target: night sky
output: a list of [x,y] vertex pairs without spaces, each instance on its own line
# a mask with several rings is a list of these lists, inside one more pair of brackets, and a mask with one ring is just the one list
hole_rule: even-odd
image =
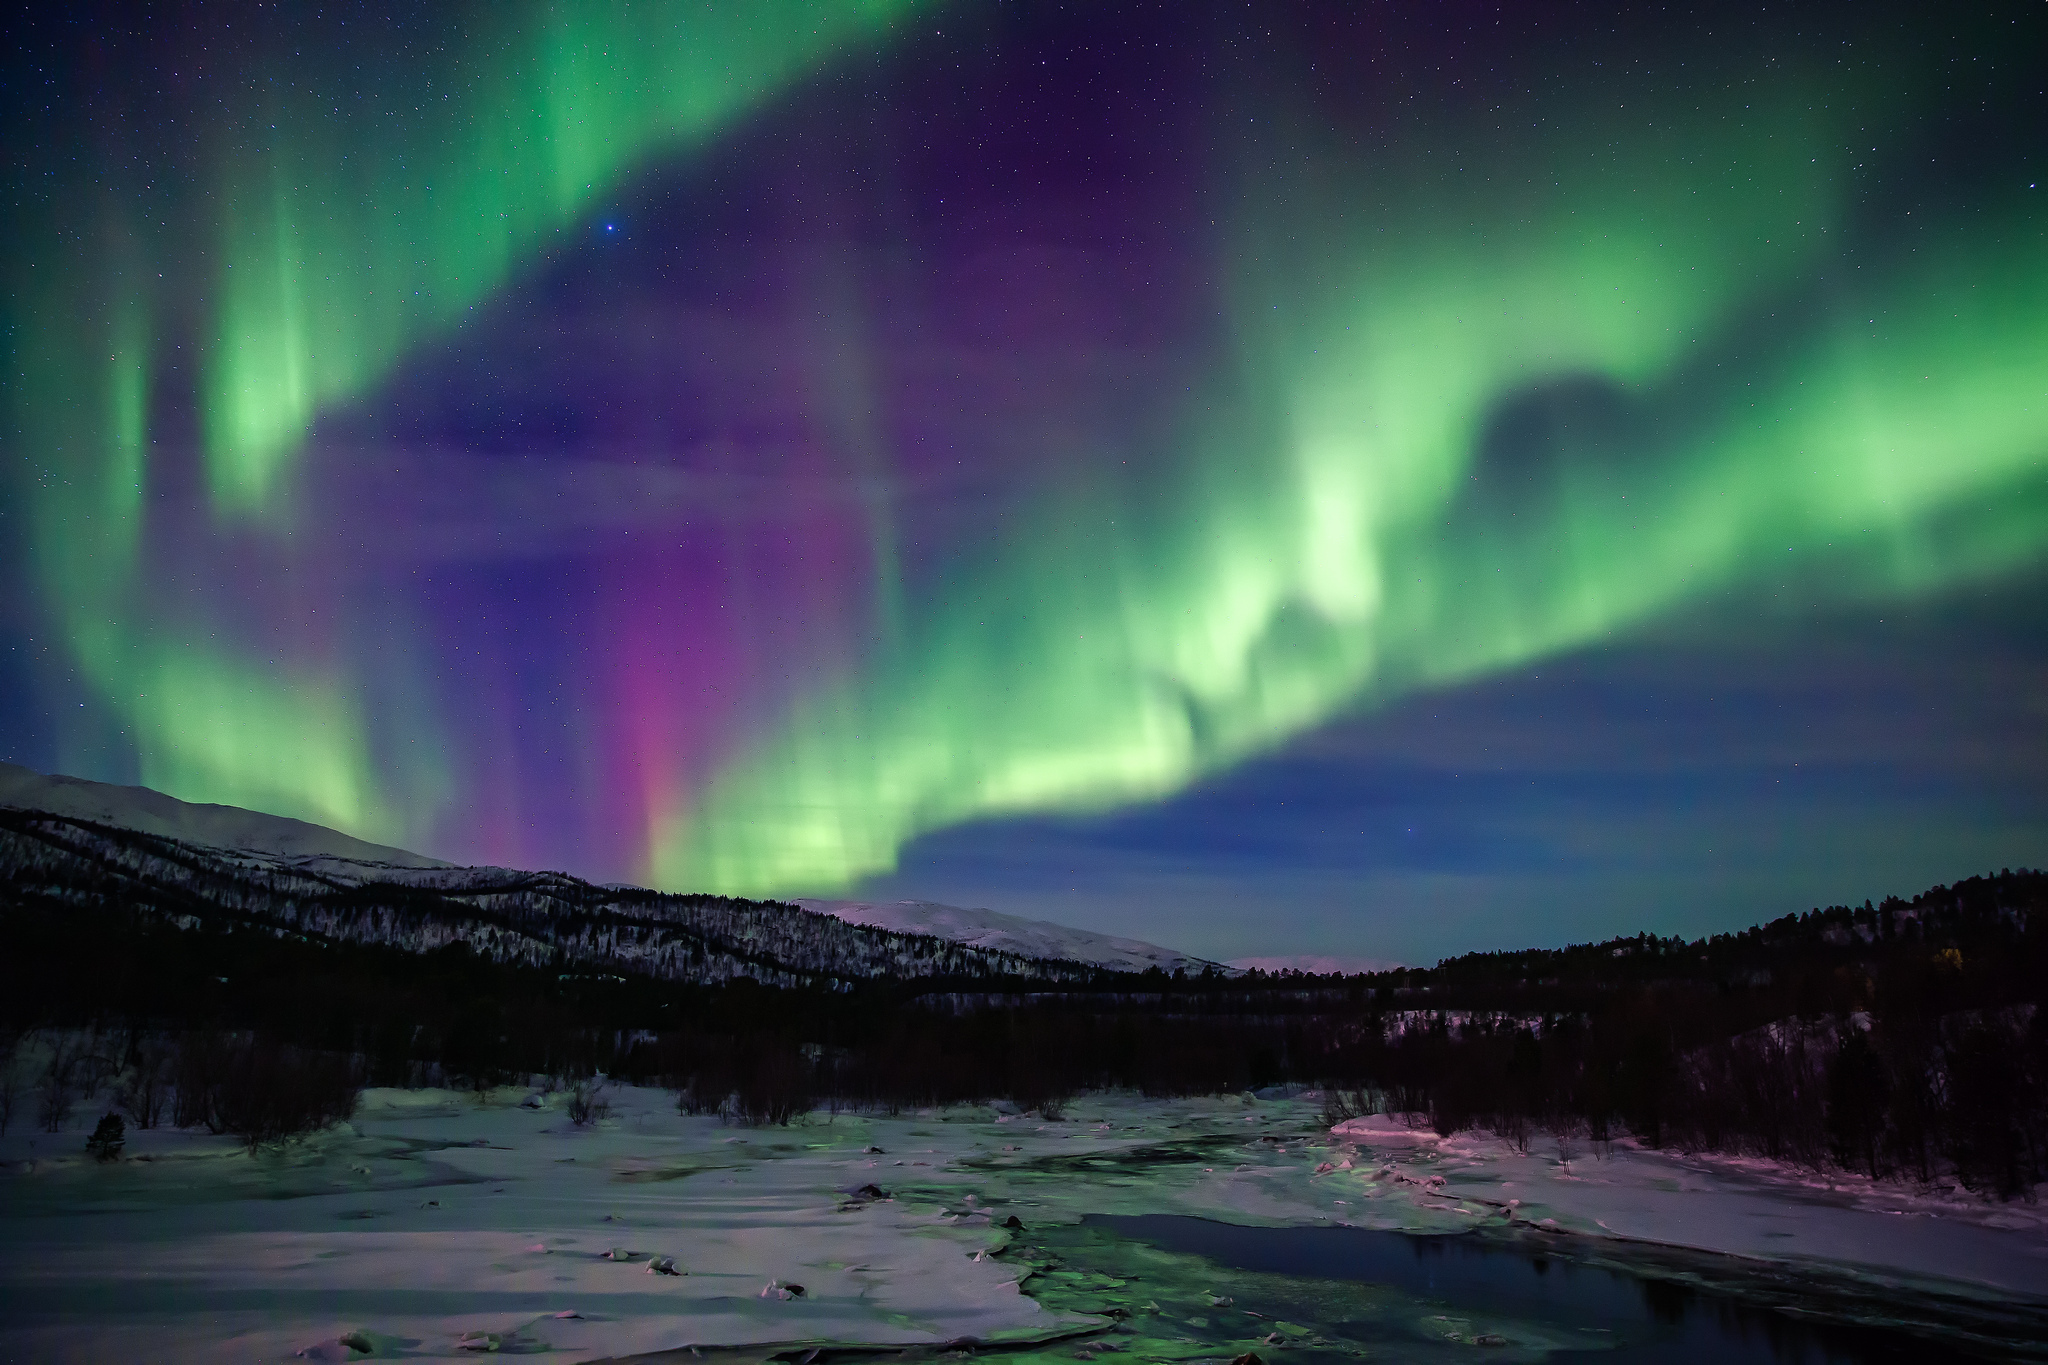
[[1696,934],[2048,859],[2048,190],[2048,10],[2031,4],[1656,8],[1450,4],[500,3],[465,6],[15,6],[6,76],[8,413],[0,526],[0,758],[300,817],[433,855],[700,891],[931,897],[1145,937],[1214,957],[1301,952],[1400,961],[1638,931]]

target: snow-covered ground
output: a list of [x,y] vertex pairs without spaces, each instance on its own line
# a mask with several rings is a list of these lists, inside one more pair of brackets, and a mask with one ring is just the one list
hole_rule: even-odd
[[[1324,1130],[1313,1098],[1158,1101],[1106,1095],[1077,1100],[1058,1122],[984,1105],[892,1117],[819,1113],[789,1128],[746,1129],[679,1115],[666,1092],[617,1087],[611,1117],[583,1130],[568,1122],[560,1094],[369,1091],[353,1124],[253,1157],[229,1139],[175,1131],[132,1132],[125,1160],[101,1166],[82,1152],[93,1110],[57,1136],[13,1127],[0,1146],[0,1360],[284,1361],[303,1351],[317,1358],[463,1359],[483,1345],[585,1361],[689,1346],[1041,1340],[1111,1329],[1110,1319],[1043,1307],[1019,1287],[1020,1261],[998,1254],[1013,1239],[1090,1214],[1179,1213],[1244,1224],[1466,1231],[1626,1250],[1629,1238],[1823,1268],[1868,1282],[2005,1299],[2048,1297],[2048,1222],[2039,1208],[1820,1181],[1753,1163],[1695,1160],[1618,1146],[1607,1157],[1515,1153],[1491,1137],[1437,1138],[1380,1118]],[[666,1256],[682,1274],[650,1269]]]
[[919,900],[883,902],[802,898],[795,904],[851,923],[901,932],[920,933],[988,949],[1043,959],[1082,962],[1114,970],[1143,971],[1155,966],[1165,971],[1185,970],[1193,974],[1215,964],[1159,945],[981,909],[972,909]]

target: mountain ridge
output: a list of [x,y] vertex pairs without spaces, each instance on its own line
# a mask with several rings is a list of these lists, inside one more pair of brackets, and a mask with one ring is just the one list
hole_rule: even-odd
[[354,862],[416,868],[446,868],[454,865],[397,847],[371,842],[313,822],[225,805],[189,802],[147,787],[105,783],[58,774],[43,774],[21,765],[0,761],[0,807],[34,810],[112,825],[208,847],[262,852],[292,858],[337,858]]
[[[248,875],[308,880],[304,889],[321,898],[337,887],[405,886],[405,896],[426,892],[466,895],[475,886],[520,887],[525,895],[554,877],[578,905],[590,905],[595,891],[627,905],[673,895],[694,903],[706,899],[689,893],[661,893],[627,883],[592,884],[564,873],[488,866],[464,867],[303,821],[230,806],[186,802],[155,790],[38,773],[20,765],[0,762],[0,808],[47,815],[163,839],[224,855],[218,872],[232,864]],[[1215,964],[1176,950],[1049,922],[925,901],[882,902],[811,900],[757,902],[764,905],[789,905],[851,925],[904,935],[937,939],[988,952],[1005,961],[1065,963],[1112,971],[1185,970],[1193,974]],[[532,958],[538,949],[519,949],[515,956]]]

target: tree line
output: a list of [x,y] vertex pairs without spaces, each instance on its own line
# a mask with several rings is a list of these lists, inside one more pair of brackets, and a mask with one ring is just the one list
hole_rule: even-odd
[[1308,1083],[1332,1094],[1331,1118],[1368,1110],[1401,1113],[1446,1132],[1483,1127],[1518,1145],[1551,1144],[1562,1158],[1626,1135],[1650,1145],[1740,1153],[2018,1195],[2048,1177],[2047,876],[2020,871],[1932,889],[1911,900],[1817,911],[1691,943],[1643,936],[1557,950],[1468,956],[1425,968],[1347,977],[1140,973],[891,978],[791,986],[738,977],[703,984],[489,958],[456,941],[430,951],[172,920],[149,910],[0,889],[0,1019],[11,1032],[113,1039],[70,1075],[8,1076],[0,1117],[90,1090],[81,1068],[118,1076],[122,1094],[172,1120],[271,1137],[345,1113],[356,1087],[574,1082],[599,1075],[674,1088],[683,1109],[751,1122],[785,1122],[817,1106],[897,1109],[1002,1096],[1048,1112],[1079,1091],[1119,1087],[1161,1097]]

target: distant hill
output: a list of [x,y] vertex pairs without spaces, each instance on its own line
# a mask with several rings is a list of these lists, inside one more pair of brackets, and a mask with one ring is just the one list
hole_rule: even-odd
[[1595,987],[1611,990],[1681,982],[1763,985],[1837,973],[1846,966],[1909,958],[1924,965],[1928,949],[1954,949],[1975,967],[1981,960],[2008,962],[2035,926],[2048,922],[2048,873],[2022,868],[1935,886],[1908,899],[1889,897],[1879,904],[1839,905],[1785,916],[1741,930],[1691,940],[1645,934],[1559,948],[1470,953],[1423,969],[1395,969],[1373,979],[1447,990],[1511,987]]
[[451,865],[401,849],[373,843],[316,824],[230,806],[186,802],[148,788],[94,782],[69,776],[41,774],[20,765],[0,762],[0,807],[38,810],[216,848],[256,851],[291,859],[336,858],[361,863],[413,868],[437,868]]
[[1159,945],[1013,916],[986,909],[970,909],[922,900],[879,902],[803,898],[795,904],[849,923],[900,932],[929,935],[965,944],[1033,958],[1081,962],[1109,970],[1140,972],[1155,967],[1169,973],[1182,969],[1193,975],[1216,964]]

